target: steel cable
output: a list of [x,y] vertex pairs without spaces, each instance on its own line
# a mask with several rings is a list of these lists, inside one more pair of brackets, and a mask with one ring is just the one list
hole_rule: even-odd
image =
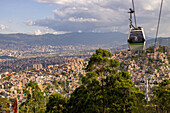
[[132,4],[134,13],[134,16],[135,26],[137,29],[137,24],[136,20],[135,9],[134,0],[132,0]]
[[157,40],[159,28],[161,17],[162,8],[163,4],[163,0],[161,0],[161,3],[159,15],[157,27],[156,35],[154,47],[156,47]]

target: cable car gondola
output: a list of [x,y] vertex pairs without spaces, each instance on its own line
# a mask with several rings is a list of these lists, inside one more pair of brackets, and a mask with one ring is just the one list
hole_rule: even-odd
[[138,50],[144,50],[145,46],[145,37],[144,32],[142,27],[139,27],[136,29],[137,28],[133,29],[135,28],[130,28],[130,31],[128,39],[128,43],[130,50],[135,50],[133,51]]
[[132,21],[132,15],[134,12],[131,8],[129,14],[130,12],[130,30],[128,38],[128,42],[129,48],[131,51],[144,50],[145,46],[145,36],[144,31],[142,27],[137,27],[133,26]]

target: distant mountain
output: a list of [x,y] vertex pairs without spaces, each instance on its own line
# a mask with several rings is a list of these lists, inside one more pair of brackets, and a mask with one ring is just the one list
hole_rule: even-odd
[[[158,45],[165,46],[170,46],[170,37],[165,37],[167,38],[160,37],[162,38],[158,38],[157,41]],[[147,40],[146,41],[145,48],[147,48],[153,46],[154,46],[155,40],[155,38],[151,38]],[[122,49],[127,49],[128,48],[128,44],[127,43],[122,45],[119,47]]]
[[95,33],[88,32],[84,33],[70,33],[58,35],[50,34],[38,35],[17,34],[0,34],[0,44],[14,44],[18,45],[19,44],[36,45],[54,45],[52,46],[61,45],[97,45],[101,44],[108,45],[121,45],[126,43],[127,39],[127,34],[119,33],[119,32],[101,33]]
[[[17,46],[18,45],[28,45],[32,46],[39,45],[51,45],[55,46],[68,45],[87,45],[91,46],[98,45],[106,45],[112,47],[123,45],[127,45],[127,38],[128,36],[129,35],[118,32],[100,33],[85,32],[83,33],[69,33],[57,35],[51,34],[37,35],[19,34],[0,34],[0,44],[1,46],[5,44],[13,44]],[[158,38],[158,41],[160,45],[165,45],[170,46],[170,38]],[[149,46],[153,44],[155,39],[147,38],[148,39],[146,43],[147,46]]]
[[[165,46],[170,46],[170,37],[164,37],[166,38],[161,37],[157,39],[157,41],[158,45]],[[146,47],[148,47],[153,46],[155,42],[155,38],[151,39],[146,41]]]

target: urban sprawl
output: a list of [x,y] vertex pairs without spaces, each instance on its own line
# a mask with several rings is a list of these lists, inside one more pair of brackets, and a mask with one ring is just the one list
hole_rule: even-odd
[[[18,99],[20,104],[26,101],[26,97],[23,90],[30,81],[36,82],[40,88],[42,92],[48,89],[48,96],[55,92],[62,93],[63,96],[70,97],[70,95],[77,87],[81,85],[81,77],[86,75],[85,69],[88,63],[90,57],[89,53],[85,55],[59,56],[45,57],[28,58],[12,59],[6,58],[0,59],[0,98]],[[169,47],[158,47],[154,48],[154,52],[147,51],[144,53],[133,53],[129,50],[118,52],[113,53],[112,59],[117,59],[120,63],[119,69],[130,72],[131,78],[135,85],[145,92],[146,78],[149,82],[149,87],[150,89],[154,86],[161,82],[162,80],[170,78],[169,63],[169,59],[170,51]],[[1,49],[0,55],[5,54]],[[152,94],[152,90],[151,89],[149,93]]]

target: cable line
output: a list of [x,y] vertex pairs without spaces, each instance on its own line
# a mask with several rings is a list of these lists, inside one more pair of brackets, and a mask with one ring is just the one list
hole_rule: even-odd
[[137,24],[136,20],[135,9],[134,0],[132,0],[132,4],[134,13],[134,16],[135,26],[137,29]]
[[161,17],[162,8],[163,4],[163,0],[161,0],[161,3],[159,15],[157,27],[156,35],[154,47],[156,47],[157,39],[159,28],[160,21]]

